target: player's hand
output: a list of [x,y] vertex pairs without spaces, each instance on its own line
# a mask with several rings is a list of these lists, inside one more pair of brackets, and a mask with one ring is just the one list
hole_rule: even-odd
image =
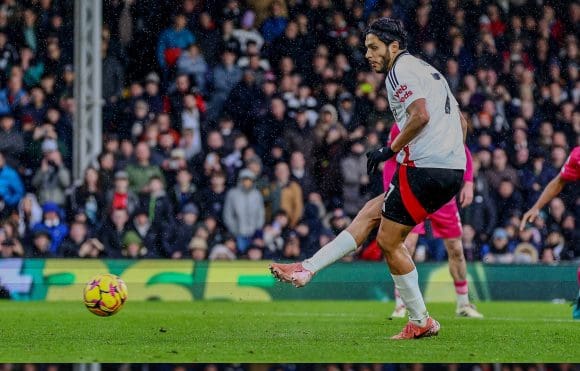
[[520,224],[520,231],[523,231],[525,227],[528,222],[534,222],[534,221],[539,214],[540,210],[534,207],[533,207],[525,213],[522,218]]
[[465,182],[461,190],[459,199],[461,207],[464,208],[468,206],[472,203],[474,196],[474,187],[473,182],[472,182],[466,181],[468,182]]
[[373,175],[376,171],[379,163],[383,162],[393,157],[396,153],[389,147],[383,147],[376,150],[370,151],[366,153],[367,159],[367,173],[369,176]]

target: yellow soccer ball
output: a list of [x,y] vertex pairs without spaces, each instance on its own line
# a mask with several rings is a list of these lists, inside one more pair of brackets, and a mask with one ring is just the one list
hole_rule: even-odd
[[83,291],[83,297],[84,303],[88,310],[92,313],[99,316],[110,316],[116,313],[122,308],[128,297],[127,287],[122,279],[115,275],[106,273],[108,274],[100,274],[94,277],[88,282]]

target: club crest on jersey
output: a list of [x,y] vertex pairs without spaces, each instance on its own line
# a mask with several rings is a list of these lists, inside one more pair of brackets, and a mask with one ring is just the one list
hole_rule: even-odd
[[397,88],[393,95],[395,99],[397,99],[400,103],[404,103],[406,99],[412,95],[413,91],[412,90],[408,90],[407,84],[403,84]]

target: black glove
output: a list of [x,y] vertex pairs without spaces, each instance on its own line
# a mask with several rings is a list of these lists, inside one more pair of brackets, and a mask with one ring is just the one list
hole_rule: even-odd
[[379,163],[383,162],[387,160],[396,155],[396,153],[389,147],[382,147],[382,148],[368,152],[366,153],[367,159],[367,173],[369,176],[373,175],[376,171]]

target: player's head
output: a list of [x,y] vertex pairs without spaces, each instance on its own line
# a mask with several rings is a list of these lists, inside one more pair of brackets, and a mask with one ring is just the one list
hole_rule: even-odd
[[377,72],[384,73],[388,71],[391,61],[398,52],[407,48],[407,34],[401,21],[392,18],[384,17],[372,23],[367,29],[365,33],[365,47],[367,48],[366,57],[373,69]]

